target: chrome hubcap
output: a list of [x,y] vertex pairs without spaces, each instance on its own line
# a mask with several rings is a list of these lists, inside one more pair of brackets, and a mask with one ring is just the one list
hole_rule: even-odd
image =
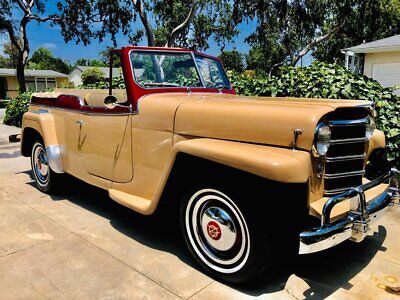
[[231,217],[226,211],[221,208],[217,207],[208,207],[204,212],[201,218],[201,228],[204,236],[208,244],[217,250],[222,251],[226,251],[232,248],[237,238],[236,229]]
[[34,152],[32,157],[35,176],[36,177],[38,182],[43,185],[47,183],[48,179],[49,172],[49,168],[47,156],[45,151],[41,145],[40,144],[36,144],[34,148]]
[[216,190],[210,189],[203,189],[195,193],[189,200],[187,205],[185,218],[186,230],[190,243],[198,257],[211,268],[219,272],[226,273],[232,273],[238,271],[246,263],[250,250],[249,232],[244,218],[236,204],[226,195]]

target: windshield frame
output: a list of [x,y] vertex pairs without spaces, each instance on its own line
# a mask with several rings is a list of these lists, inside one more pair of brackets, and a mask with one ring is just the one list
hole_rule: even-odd
[[[172,50],[168,49],[163,50],[162,48],[156,49],[144,49],[142,48],[138,49],[132,48],[128,53],[132,74],[133,79],[135,84],[141,89],[151,91],[157,91],[161,89],[166,89],[171,90],[175,89],[182,90],[182,89],[190,91],[199,90],[197,89],[210,91],[211,90],[219,91],[224,90],[229,91],[233,91],[233,87],[229,80],[229,79],[220,59],[219,58],[204,54],[199,52],[186,49],[177,48]],[[171,87],[161,86],[147,87],[139,83],[136,77],[133,66],[132,57],[132,52],[147,52],[173,54],[183,54],[181,53],[189,54],[191,57],[201,84],[201,86],[169,86]],[[221,66],[220,71],[223,72],[222,76],[226,77],[230,85],[229,88],[224,87],[223,89],[216,87],[207,87],[196,60],[196,56],[200,56],[206,58],[216,61]]]

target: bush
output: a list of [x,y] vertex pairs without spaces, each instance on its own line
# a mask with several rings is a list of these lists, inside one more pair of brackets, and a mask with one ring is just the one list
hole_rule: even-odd
[[96,84],[99,82],[104,80],[104,75],[102,71],[98,68],[94,67],[93,68],[89,68],[84,71],[81,76],[83,84],[84,85],[89,85]]
[[384,88],[376,81],[364,76],[353,73],[341,66],[334,64],[327,64],[318,62],[308,67],[297,68],[289,67],[282,67],[275,76],[267,77],[259,77],[250,72],[242,74],[237,74],[229,73],[231,81],[238,94],[246,95],[317,98],[334,99],[357,99],[368,100],[374,102],[377,112],[377,116],[376,120],[378,129],[382,130],[386,136],[388,160],[400,167],[400,98],[393,94],[393,89]]
[[[84,84],[80,86],[79,87],[79,88],[84,89],[108,89],[109,87],[109,81],[104,79],[102,79],[97,82],[93,84]],[[112,85],[113,89],[125,89],[125,83],[123,78],[121,77],[116,77],[112,79]]]
[[14,99],[9,102],[6,108],[4,121],[3,122],[7,125],[21,127],[22,123],[22,117],[24,113],[28,111],[28,109],[32,93],[28,92],[27,93],[23,93],[18,96]]

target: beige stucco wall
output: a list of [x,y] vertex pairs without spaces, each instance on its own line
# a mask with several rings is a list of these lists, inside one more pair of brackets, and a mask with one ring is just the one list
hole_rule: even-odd
[[7,83],[7,89],[8,87],[7,95],[9,98],[13,98],[17,97],[19,93],[18,90],[19,90],[19,86],[18,81],[16,77],[6,77]]
[[56,78],[57,86],[58,88],[62,88],[67,87],[69,86],[69,82],[68,78]]
[[[8,87],[7,96],[10,98],[14,98],[18,96],[19,92],[19,86],[18,81],[16,76],[8,76],[10,77],[6,77],[7,83],[7,89]],[[68,87],[69,83],[69,82],[68,78],[56,78],[57,86],[58,88],[67,87]]]
[[393,63],[400,63],[400,51],[396,51],[398,52],[390,52],[370,53],[366,53],[365,55],[364,70],[364,74],[369,77],[372,77],[373,67],[374,64]]

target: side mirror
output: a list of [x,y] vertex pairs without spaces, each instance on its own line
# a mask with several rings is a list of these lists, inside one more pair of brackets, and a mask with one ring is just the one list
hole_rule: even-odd
[[117,105],[117,98],[115,96],[111,95],[107,96],[104,100],[104,104],[107,109],[112,109],[116,107]]

